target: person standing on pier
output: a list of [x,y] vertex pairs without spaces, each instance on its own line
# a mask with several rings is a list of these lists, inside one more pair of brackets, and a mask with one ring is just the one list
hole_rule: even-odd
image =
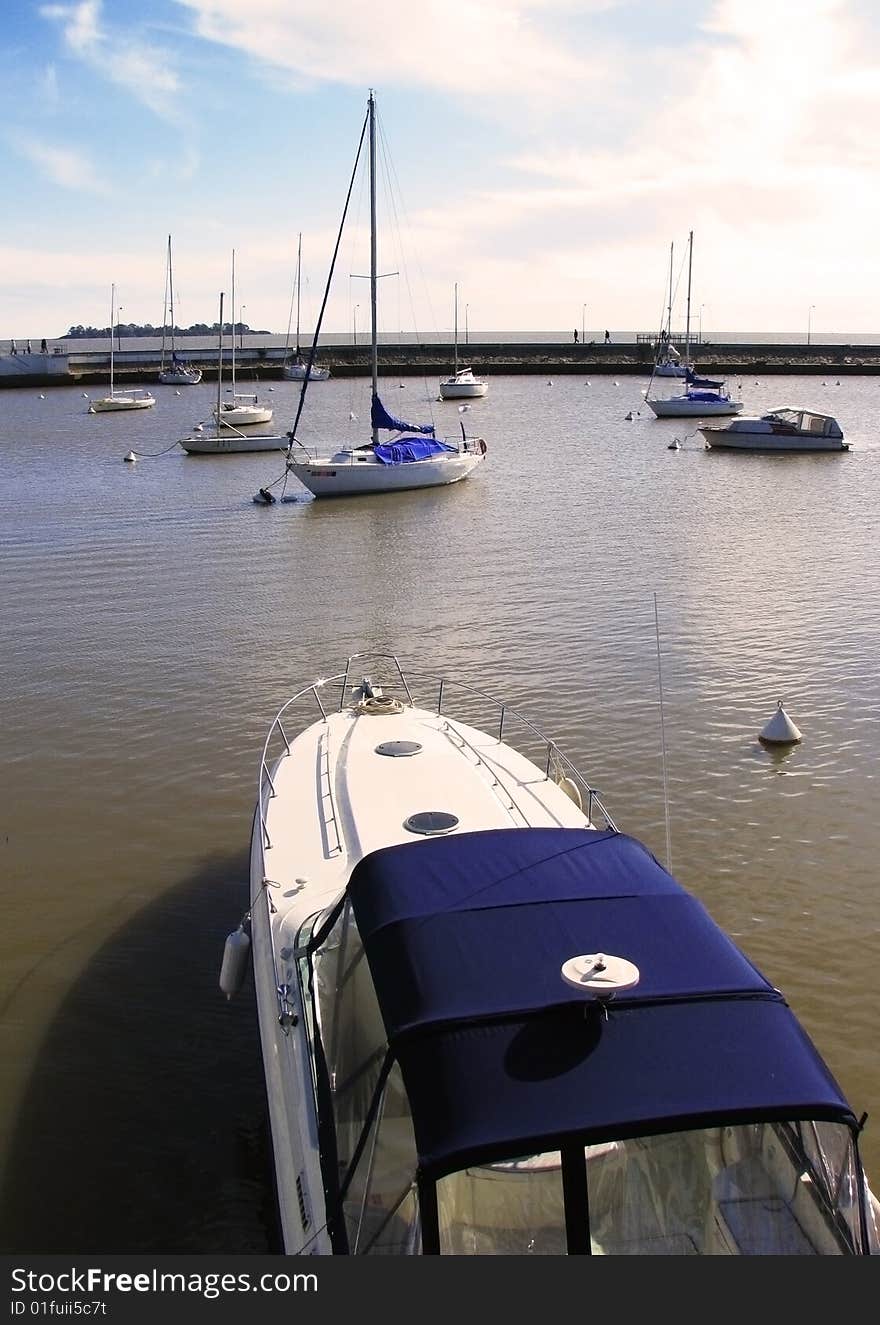
[[45,338],[41,339],[41,353],[45,355],[48,351],[47,346],[47,342]]
[[577,344],[579,339],[578,335],[578,331],[575,327],[574,332],[573,339],[575,344]]
[[604,338],[604,344],[610,344],[611,342],[610,332],[606,328]]
[[13,338],[10,343],[10,355],[17,355],[17,348],[16,343]]

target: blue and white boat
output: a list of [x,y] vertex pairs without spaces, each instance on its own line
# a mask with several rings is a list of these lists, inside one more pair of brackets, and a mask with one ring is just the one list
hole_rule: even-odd
[[[308,447],[296,436],[309,384],[313,377],[315,353],[321,322],[319,318],[304,375],[298,408],[290,435],[287,470],[316,497],[356,495],[438,486],[457,482],[469,476],[485,457],[487,449],[484,439],[467,437],[462,424],[461,439],[438,439],[431,424],[411,425],[393,418],[382,404],[378,394],[377,261],[376,210],[376,120],[374,96],[370,93],[364,132],[368,133],[371,230],[371,255],[370,274],[372,406],[370,440],[357,445]],[[379,440],[382,429],[393,433],[388,443]]]
[[251,889],[247,915],[227,944],[220,987],[234,993],[252,953],[284,1250],[289,1254],[863,1255],[878,1250],[878,1210],[859,1157],[860,1120],[781,994],[641,843],[619,831],[592,786],[535,725],[480,691],[407,670],[391,655],[355,655],[341,673],[305,686],[277,713],[261,756],[251,848]]

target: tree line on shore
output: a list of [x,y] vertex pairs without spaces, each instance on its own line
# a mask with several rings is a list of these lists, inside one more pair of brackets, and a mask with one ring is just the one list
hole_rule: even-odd
[[[114,337],[161,337],[163,333],[167,336],[183,337],[190,336],[197,337],[216,336],[220,334],[219,322],[211,324],[195,324],[185,328],[175,326],[171,328],[155,327],[151,324],[116,324],[113,329]],[[85,326],[78,324],[69,328],[59,339],[91,339],[108,338],[112,329],[108,326],[101,327]],[[239,336],[243,334],[272,335],[266,330],[253,329],[243,322],[224,322],[222,334]]]

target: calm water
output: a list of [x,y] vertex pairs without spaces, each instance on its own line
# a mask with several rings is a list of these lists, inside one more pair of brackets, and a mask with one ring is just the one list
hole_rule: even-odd
[[[261,742],[278,706],[304,682],[341,666],[348,653],[372,647],[497,692],[543,727],[598,785],[618,823],[667,857],[653,595],[659,605],[672,868],[792,1002],[857,1111],[870,1112],[863,1151],[875,1191],[880,1189],[878,805],[880,603],[877,596],[880,380],[783,378],[742,385],[749,411],[791,401],[836,413],[854,447],[850,454],[786,458],[706,453],[687,420],[656,421],[640,400],[646,378],[581,380],[499,376],[467,413],[433,400],[437,383],[390,383],[385,394],[395,412],[486,437],[488,462],[462,486],[393,496],[255,506],[251,496],[283,471],[281,454],[197,458],[164,449],[210,411],[214,388],[160,389],[156,408],[136,415],[88,415],[80,389],[3,392],[0,431],[3,824],[2,1036],[2,1248],[34,1252],[266,1251],[276,1248],[253,993],[227,1004],[216,987],[223,942],[245,908],[247,852]],[[363,381],[332,381],[312,387],[302,436],[354,437],[369,413]],[[805,737],[801,746],[774,756],[756,740],[781,698]],[[279,382],[271,396],[282,431],[291,422],[298,386]]]

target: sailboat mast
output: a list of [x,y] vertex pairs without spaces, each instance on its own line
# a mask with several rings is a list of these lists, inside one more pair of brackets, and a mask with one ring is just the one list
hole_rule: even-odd
[[170,331],[171,337],[172,363],[174,362],[175,356],[174,308],[173,287],[173,273],[171,247],[171,237],[169,234],[168,241],[168,275],[169,297],[169,307],[171,323]]
[[296,277],[297,299],[296,324],[296,360],[299,361],[300,357],[300,294],[301,272],[301,233],[300,231],[298,243],[297,275]]
[[169,281],[170,263],[170,235],[169,238],[169,254],[166,263],[166,280],[164,293],[163,312],[163,325],[161,353],[160,371],[164,371],[165,367],[168,308]]
[[454,288],[454,375],[458,375],[458,286],[456,281]]
[[688,286],[687,291],[686,320],[685,351],[685,364],[686,370],[690,365],[690,318],[691,296],[692,261],[693,239],[693,230],[689,234]]
[[[370,209],[371,225],[371,238],[370,255],[371,259],[370,276],[371,330],[371,359],[372,393],[374,398],[378,393],[378,350],[377,327],[377,237],[376,214],[376,164],[375,105],[374,96],[371,89],[368,102],[369,118]],[[372,428],[372,442],[374,446],[379,443],[379,431],[375,424]]]
[[110,331],[110,395],[112,398],[114,391],[114,332],[115,310],[115,284],[111,284],[111,308]]
[[[233,249],[232,254],[231,299],[232,338],[231,336],[231,387],[233,402],[235,397],[235,252]],[[221,320],[221,336],[222,334],[222,318]]]
[[674,243],[670,244],[670,269],[668,295],[667,338],[671,337],[672,297],[673,297],[673,263]]

